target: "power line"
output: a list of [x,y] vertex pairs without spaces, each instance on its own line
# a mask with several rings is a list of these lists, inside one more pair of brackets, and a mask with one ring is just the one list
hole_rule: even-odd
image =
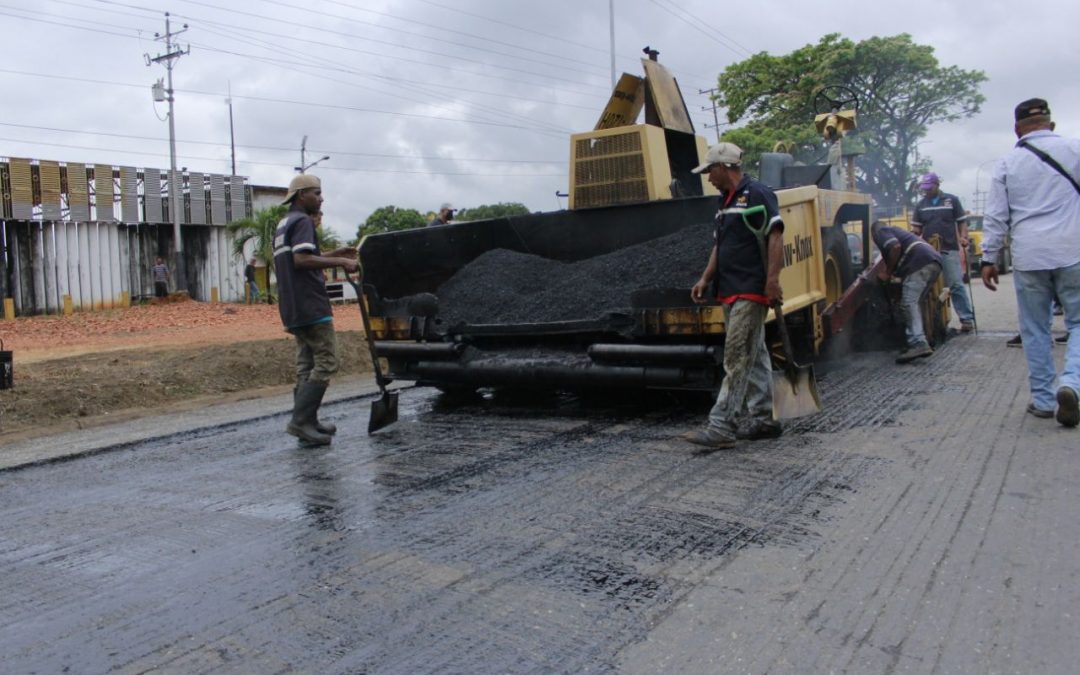
[[[429,119],[448,122],[454,122],[492,126],[546,133],[542,130],[520,125],[494,122],[488,122],[436,116],[419,113],[408,113],[396,111],[391,111],[336,104],[237,94],[233,94],[232,98],[261,102],[295,105],[388,115],[413,118]],[[143,85],[135,85],[83,78],[0,69],[0,72],[37,77],[68,80],[91,83],[112,84],[129,87],[136,86],[142,89]],[[190,89],[176,89],[180,93],[208,96],[220,98],[226,95],[222,93]]]
[[[698,17],[666,0],[667,4],[661,4],[660,0],[648,0],[653,4],[679,19],[699,32],[727,49],[740,56],[752,56],[752,52],[734,40],[718,30],[706,24]],[[709,31],[702,27],[707,26]]]
[[519,30],[562,42],[567,44],[599,52],[606,55],[608,50],[596,47],[588,44],[575,42],[562,37],[545,33],[525,27],[463,10],[438,3],[431,0],[417,0],[417,1],[449,11],[469,16]]
[[[537,160],[459,157],[449,157],[344,151],[335,148],[331,151],[338,155],[368,157],[383,159],[406,159],[432,161],[450,161],[529,164],[561,164],[566,160]],[[135,135],[84,129],[72,129],[0,122],[0,126],[64,133],[142,140],[159,141],[159,137]],[[237,148],[287,152],[295,152],[295,148],[244,144],[236,144]],[[223,147],[227,144],[214,141],[186,140],[181,141],[177,141],[189,144]],[[332,150],[311,149],[317,153],[328,153]]]
[[[321,166],[320,171],[324,170],[376,173],[452,176],[519,177],[565,177],[567,173],[509,173],[505,172],[489,173],[426,171],[391,169],[381,167],[373,168],[359,167]],[[133,155],[160,157],[160,153],[81,145],[44,142],[30,142],[24,139],[0,137],[0,141],[24,144],[87,150]],[[292,167],[293,163],[250,160],[238,160],[243,164],[282,167]],[[229,157],[202,157],[190,155],[177,155],[183,159],[191,160],[229,163]]]
[[[527,123],[546,128],[561,135],[569,134],[569,131],[547,123],[479,103],[473,102],[468,104],[482,112],[485,111],[498,116],[499,120],[505,117],[513,117]],[[328,60],[296,52],[295,50],[284,50],[310,62],[306,64],[292,64],[300,66],[306,65],[319,68],[319,72],[299,71],[304,74],[337,83],[358,87],[365,87],[354,82],[346,82],[328,77],[322,71],[327,69],[324,63],[337,63]],[[369,85],[366,89],[380,94],[404,99],[416,103],[432,105],[429,98],[419,99],[395,92],[389,92],[371,88]],[[360,77],[375,79],[386,79],[393,85],[393,78],[380,78],[364,73],[333,65],[329,69]],[[253,55],[243,55],[242,57],[273,65],[277,67],[287,67],[273,62],[265,57],[260,57]],[[269,45],[263,41],[252,38],[257,48],[261,43],[280,52],[284,49],[279,45]],[[429,97],[432,95],[431,90],[418,90],[413,86],[413,90]],[[219,51],[218,48],[207,45],[200,45],[211,51]],[[446,106],[435,104],[438,109]],[[487,121],[493,121],[489,117]]]
[[[297,27],[310,29],[322,35],[329,34],[336,35],[352,39],[368,39],[355,34],[266,16],[255,13],[218,6],[196,0],[185,0],[190,4],[210,7],[219,10],[268,21],[286,24],[293,28]],[[435,51],[409,46],[410,51],[430,54],[441,59],[453,59],[475,63],[493,68],[555,80],[580,84],[590,86],[588,82],[573,80],[563,77],[558,77],[478,60],[465,58],[458,55]],[[382,53],[372,51],[353,49],[359,53],[385,58],[415,63],[431,67],[430,63],[412,60],[401,57],[392,57]],[[263,1],[307,13],[308,9],[274,0],[263,0]],[[355,19],[323,12],[321,15],[330,18],[335,18],[358,23],[366,23]],[[506,44],[484,38],[475,35],[474,37],[499,44]],[[476,76],[478,73],[469,73]]]
[[[494,39],[490,37],[451,29],[441,25],[425,23],[417,20],[404,18],[391,13],[374,10],[338,0],[323,0],[327,3],[344,7],[354,10],[434,29],[441,35],[449,33],[480,40],[486,43],[496,44],[527,52],[539,54],[549,59],[555,57],[596,68],[596,66],[588,62],[579,61],[546,51],[524,47],[519,44]],[[340,18],[357,23],[368,25],[373,25],[380,29],[389,30],[387,27],[353,18],[323,12],[322,15],[334,18]],[[307,12],[305,8],[278,0],[263,0],[268,3]],[[429,39],[434,36],[411,33]],[[196,4],[206,4],[193,0],[187,0]],[[393,29],[406,34],[410,34],[400,29]],[[468,47],[475,49],[482,49],[475,47]]]

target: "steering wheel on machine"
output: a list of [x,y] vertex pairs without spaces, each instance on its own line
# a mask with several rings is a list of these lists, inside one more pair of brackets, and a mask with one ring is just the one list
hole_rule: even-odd
[[844,85],[831,85],[825,87],[816,94],[813,100],[813,106],[815,114],[820,114],[840,111],[849,108],[857,111],[859,106],[859,98],[855,91]]

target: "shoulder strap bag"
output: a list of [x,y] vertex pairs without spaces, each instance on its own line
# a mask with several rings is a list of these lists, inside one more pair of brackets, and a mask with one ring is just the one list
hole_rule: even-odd
[[1018,145],[1028,150],[1034,154],[1047,164],[1053,168],[1068,180],[1080,195],[1080,184],[1052,157],[1048,154],[1025,141],[1020,141]]

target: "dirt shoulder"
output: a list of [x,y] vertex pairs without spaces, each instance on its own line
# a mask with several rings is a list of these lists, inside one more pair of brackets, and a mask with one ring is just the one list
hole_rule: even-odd
[[[294,345],[292,337],[282,331],[276,307],[212,304],[188,302],[58,317],[36,317],[0,322],[0,338],[14,357],[15,374],[14,389],[0,391],[0,445],[22,439],[225,402],[278,394],[291,390],[294,378]],[[360,327],[359,313],[354,305],[335,307],[335,323],[338,329],[342,379],[369,373],[372,367]]]

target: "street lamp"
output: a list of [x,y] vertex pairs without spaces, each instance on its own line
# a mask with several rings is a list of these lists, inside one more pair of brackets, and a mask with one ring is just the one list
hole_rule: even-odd
[[299,166],[294,167],[295,170],[302,174],[305,173],[306,170],[311,168],[323,161],[330,159],[330,155],[326,155],[318,159],[305,165]]
[[985,210],[985,205],[982,201],[982,195],[984,194],[979,188],[981,170],[986,165],[996,161],[996,157],[995,159],[986,160],[977,165],[974,198],[973,206],[976,208],[976,212],[981,213]]

